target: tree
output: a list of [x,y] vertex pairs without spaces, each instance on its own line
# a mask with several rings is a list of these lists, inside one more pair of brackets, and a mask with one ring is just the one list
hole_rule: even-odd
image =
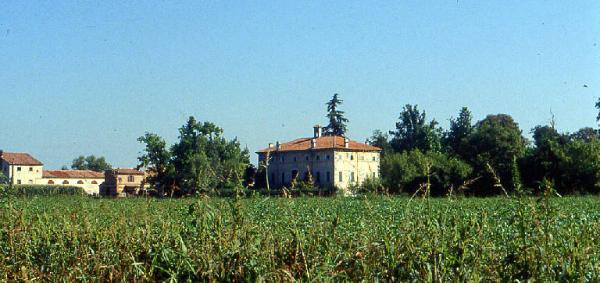
[[326,103],[328,113],[326,117],[329,119],[329,123],[325,129],[324,135],[329,136],[345,136],[347,130],[347,126],[346,124],[350,121],[344,117],[345,112],[338,109],[341,104],[343,104],[343,100],[339,99],[339,95],[336,93],[329,102]]
[[382,149],[382,155],[384,156],[388,153],[393,153],[393,150],[389,141],[389,135],[379,130],[375,130],[370,138],[367,139],[367,144],[369,144],[373,146],[378,147]]
[[[514,164],[515,160],[519,160],[525,155],[526,142],[518,125],[511,116],[503,114],[489,115],[484,119],[476,124],[474,130],[469,139],[469,152],[467,158],[473,166],[475,170],[482,178],[480,184],[480,189],[487,190],[498,185],[495,179],[499,178],[503,187],[507,190],[514,190],[516,185],[513,177],[519,172],[514,172],[515,168]],[[498,192],[483,191],[482,194],[493,194]]]
[[107,163],[104,157],[96,157],[92,155],[86,157],[82,155],[73,160],[71,168],[75,170],[90,170],[98,172],[104,172],[105,170],[109,170],[113,167],[108,163]]
[[393,153],[386,156],[382,159],[381,168],[384,183],[391,192],[403,192],[412,194],[421,188],[421,193],[435,196],[446,195],[452,189],[458,190],[466,181],[467,177],[471,174],[472,168],[465,162],[459,159],[440,152],[422,152],[417,149],[398,153]]
[[9,178],[2,172],[0,172],[0,184],[8,184],[9,182]]
[[571,135],[570,137],[575,140],[580,140],[586,142],[590,142],[594,140],[598,141],[599,139],[600,141],[600,131],[594,129],[590,127],[585,127],[572,134]]
[[397,152],[418,149],[424,152],[431,151],[437,151],[441,149],[441,129],[437,128],[437,123],[434,119],[427,124],[425,111],[420,112],[417,105],[413,106],[408,103],[400,114],[399,120],[396,124],[396,131],[390,131],[390,133],[393,137],[391,144],[392,148]]
[[138,138],[138,142],[145,144],[145,147],[142,155],[138,159],[139,163],[138,168],[146,168],[148,173],[150,173],[146,180],[150,185],[158,190],[159,195],[172,194],[175,187],[175,170],[171,162],[171,153],[168,151],[165,140],[155,134],[146,132],[144,136]]
[[524,160],[524,179],[527,185],[535,190],[541,187],[546,180],[551,182],[558,193],[563,194],[569,194],[577,191],[593,193],[600,189],[600,141],[597,137],[594,129],[584,128],[571,135],[558,133],[554,128],[547,126],[537,126],[533,130],[535,148],[531,149]]
[[449,131],[445,134],[444,143],[449,152],[453,154],[463,158],[467,155],[468,151],[468,139],[473,132],[472,115],[467,107],[463,107],[460,112],[458,118],[455,119],[453,118],[450,119],[450,127]]
[[598,102],[595,104],[597,105],[595,105],[599,112],[597,117],[597,121],[600,122],[600,98],[598,98]]
[[178,143],[172,146],[171,150],[173,155],[173,165],[175,169],[177,182],[186,193],[190,194],[198,191],[207,192],[218,188],[236,186],[241,185],[245,169],[249,164],[249,151],[246,149],[242,150],[238,141],[235,139],[228,141],[222,136],[223,130],[212,123],[208,122],[203,123],[197,122],[194,117],[190,117],[185,125],[179,129],[180,134]]

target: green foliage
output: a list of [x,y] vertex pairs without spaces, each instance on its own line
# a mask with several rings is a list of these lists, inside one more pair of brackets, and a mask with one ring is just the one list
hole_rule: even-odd
[[0,185],[0,191],[2,191],[2,195],[8,195],[16,197],[23,197],[46,196],[78,196],[85,195],[85,192],[82,188],[74,186],[48,185]]
[[138,140],[146,145],[146,150],[140,158],[140,167],[148,167],[150,172],[157,173],[150,180],[151,184],[163,188],[167,194],[183,194],[206,193],[223,187],[231,183],[242,184],[245,170],[249,165],[249,153],[247,149],[242,150],[239,142],[235,139],[228,141],[222,135],[224,130],[209,122],[199,123],[194,117],[190,117],[186,123],[179,130],[179,140],[168,150],[163,139],[153,134],[147,134]]
[[526,147],[526,142],[518,125],[511,116],[503,114],[497,115],[489,115],[483,120],[477,123],[473,132],[469,138],[469,144],[470,150],[467,159],[473,166],[477,175],[483,177],[479,183],[478,189],[478,193],[483,194],[497,194],[501,191],[493,190],[496,178],[488,171],[489,167],[492,167],[504,188],[511,191],[515,190],[518,185],[514,183],[515,177],[515,172],[513,164],[515,157],[518,161],[524,156]]
[[159,195],[163,195],[164,193],[171,194],[175,187],[175,168],[171,162],[171,152],[166,147],[166,142],[162,138],[155,134],[151,133],[145,133],[145,135],[137,139],[139,142],[145,144],[145,148],[142,155],[138,159],[140,168],[146,168],[151,173],[146,180],[150,185],[158,190]]
[[401,192],[414,193],[421,189],[422,194],[441,195],[445,195],[453,188],[457,189],[467,181],[467,177],[471,174],[472,170],[470,166],[461,160],[439,152],[428,152],[424,153],[419,150],[414,150],[405,152],[389,155],[382,159],[381,168],[381,173],[384,179],[384,183],[391,192]]
[[370,195],[371,194],[387,194],[388,190],[383,182],[380,178],[368,178],[359,185],[354,185],[350,187],[350,191],[355,195],[364,194]]
[[347,129],[347,123],[350,121],[344,117],[345,112],[340,110],[339,109],[339,105],[343,104],[343,100],[339,99],[339,95],[336,93],[328,103],[327,101],[327,109],[328,113],[326,117],[328,118],[329,122],[328,126],[324,128],[324,135],[333,136],[345,136]]
[[444,144],[448,152],[453,154],[462,158],[466,158],[469,154],[469,138],[473,132],[472,115],[467,107],[463,107],[460,112],[458,118],[455,119],[453,118],[450,119],[450,128],[448,132],[446,132],[444,139]]
[[417,105],[413,106],[408,103],[400,114],[399,120],[396,124],[396,130],[389,133],[394,136],[390,144],[396,152],[408,151],[409,150],[418,149],[425,152],[430,151],[439,151],[441,148],[441,129],[437,127],[437,123],[434,119],[427,124],[425,111],[420,112]]
[[596,107],[599,111],[599,113],[597,117],[597,121],[600,122],[600,98],[598,98],[598,101],[595,106],[596,106]]
[[219,282],[346,281],[359,282],[596,282],[600,280],[597,225],[600,221],[599,197],[577,198],[542,198],[434,199],[426,200],[380,197],[340,198],[233,198],[226,200],[215,198],[168,200],[124,199],[116,200],[63,197],[14,199],[12,204],[0,210],[0,280],[6,282],[36,281],[51,282]]
[[98,157],[91,155],[86,157],[82,155],[73,160],[71,167],[71,169],[78,170],[90,170],[98,172],[102,172],[112,169],[112,166],[108,163],[106,161],[104,157]]
[[4,184],[8,184],[10,180],[9,179],[3,172],[0,172],[0,185]]
[[378,147],[382,149],[382,155],[385,156],[386,154],[390,154],[393,153],[393,149],[390,143],[388,134],[383,132],[379,130],[375,130],[370,138],[367,139],[367,144],[369,144],[373,146]]
[[528,186],[532,188],[538,188],[540,183],[546,180],[553,182],[557,192],[561,194],[571,194],[576,192],[591,193],[600,193],[600,140],[589,134],[589,130],[583,129],[572,135],[560,134],[552,128],[547,126],[538,126],[533,130],[535,148],[529,150],[527,155],[523,163],[525,179]]

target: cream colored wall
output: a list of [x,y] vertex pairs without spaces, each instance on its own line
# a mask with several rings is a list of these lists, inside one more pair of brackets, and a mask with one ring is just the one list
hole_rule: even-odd
[[[90,195],[99,195],[100,184],[104,183],[104,178],[85,179],[73,178],[42,178],[38,184],[43,185],[48,185],[50,181],[54,182],[54,186],[55,185],[76,186],[77,187],[83,188],[86,193]],[[68,181],[70,184],[63,184],[64,181]],[[78,184],[79,180],[83,182],[83,184]],[[92,181],[96,181],[97,184],[93,184]]]
[[[278,187],[287,186],[291,183],[292,173],[295,169],[299,172],[298,177],[301,181],[304,177],[305,172],[312,171],[314,181],[316,182],[319,171],[321,176],[321,181],[319,185],[323,186],[334,185],[341,189],[346,189],[353,184],[360,184],[368,178],[379,178],[380,162],[380,152],[349,152],[328,150],[330,151],[319,151],[287,152],[274,154],[269,165],[269,179],[271,186]],[[330,172],[330,179],[327,183],[327,172]],[[351,181],[352,173],[354,173],[354,182]],[[339,177],[340,171],[342,174],[342,180],[340,181]],[[285,174],[285,179],[282,183],[282,174]],[[326,156],[330,157],[329,161]]]
[[[14,165],[8,165],[8,173],[7,175],[13,184],[18,184],[20,179],[21,184],[27,185],[25,184],[38,184],[42,178],[43,166]],[[3,164],[3,166],[7,164]],[[19,168],[21,169],[19,172]]]
[[[297,169],[298,172],[298,180],[303,180],[306,172],[311,172],[314,182],[322,187],[332,185],[333,179],[333,151],[305,151],[303,152],[283,152],[272,155],[272,158],[269,165],[269,182],[273,187],[289,186],[292,179],[292,172]],[[327,181],[327,172],[330,172],[330,177],[329,184]],[[320,173],[320,182],[317,183],[317,177]],[[285,179],[282,183],[282,174],[285,174]],[[326,159],[328,155],[330,159]]]
[[[346,189],[353,184],[360,184],[369,178],[379,178],[380,160],[380,152],[350,152],[336,151],[334,165],[335,173],[335,185],[341,189]],[[341,182],[339,177],[340,171],[342,174]],[[354,181],[350,180],[354,172]]]

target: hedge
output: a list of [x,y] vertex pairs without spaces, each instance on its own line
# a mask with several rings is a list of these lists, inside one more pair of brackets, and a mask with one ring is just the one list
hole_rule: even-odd
[[71,196],[78,196],[86,194],[83,188],[73,186],[51,185],[13,185],[12,187],[8,185],[0,185],[0,190],[3,194],[7,194],[13,196],[21,197],[44,196],[56,196],[60,195]]

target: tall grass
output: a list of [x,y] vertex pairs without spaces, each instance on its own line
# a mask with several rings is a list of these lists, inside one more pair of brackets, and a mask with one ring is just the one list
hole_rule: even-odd
[[31,199],[15,199],[0,208],[0,280],[5,281],[205,281],[256,280],[279,281],[345,280],[426,281],[504,281],[527,280],[552,281],[600,281],[600,252],[599,247],[600,197],[572,198],[416,199],[379,197],[359,198],[256,198],[160,200],[150,199],[100,199],[57,197],[42,197]]

